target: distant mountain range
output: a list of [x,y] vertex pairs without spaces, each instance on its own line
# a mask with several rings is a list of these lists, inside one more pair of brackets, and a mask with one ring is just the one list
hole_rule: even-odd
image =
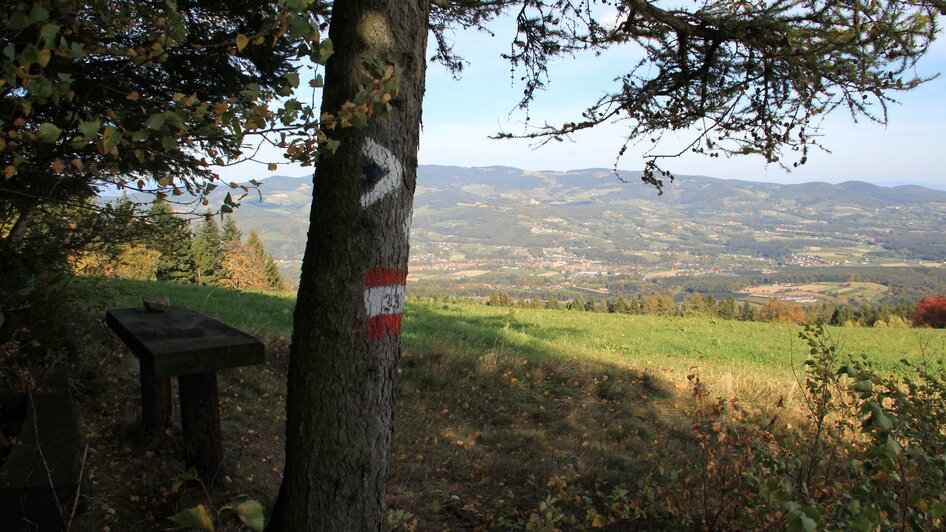
[[[664,195],[640,181],[640,173],[593,169],[536,172],[501,166],[474,168],[429,165],[419,167],[411,238],[412,278],[417,282],[480,282],[488,288],[510,285],[532,287],[575,285],[578,277],[598,276],[600,287],[620,278],[629,283],[676,277],[731,276],[802,270],[807,268],[940,267],[946,259],[946,192],[915,185],[884,187],[858,181],[839,183],[774,184],[683,175],[665,186]],[[311,195],[311,179],[276,176],[261,181],[262,200],[248,195],[234,214],[243,230],[255,229],[292,278],[298,272],[305,244]]]

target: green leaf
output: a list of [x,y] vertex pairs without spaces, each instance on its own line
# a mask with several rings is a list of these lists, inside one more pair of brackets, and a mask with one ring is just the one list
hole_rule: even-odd
[[261,504],[255,500],[244,498],[241,498],[231,501],[230,507],[237,515],[242,522],[256,532],[262,532],[264,528],[264,521],[263,508]]
[[353,126],[357,129],[361,129],[367,126],[368,121],[368,117],[366,114],[358,113],[353,115],[351,120]]
[[80,43],[74,41],[70,43],[70,53],[73,58],[77,58],[85,56],[86,54],[85,50]]
[[41,22],[47,20],[49,17],[49,12],[42,5],[38,3],[34,3],[30,12],[29,16],[32,23]]
[[184,510],[173,516],[169,517],[170,520],[180,525],[192,528],[213,532],[214,530],[212,519],[206,508],[202,504],[195,507]]
[[46,48],[52,48],[55,43],[55,39],[61,27],[56,24],[48,23],[44,24],[40,30],[40,34],[44,41]]
[[900,446],[893,437],[888,435],[886,441],[884,445],[884,453],[887,457],[891,458],[895,458],[900,452]]
[[41,142],[52,143],[58,139],[62,131],[62,130],[53,124],[52,123],[44,122],[39,127],[38,138]]
[[340,146],[341,142],[337,140],[329,138],[320,145],[326,151],[330,153],[334,153],[337,149]]
[[934,501],[931,506],[930,515],[935,518],[946,516],[946,504],[940,501]]
[[101,127],[101,123],[97,121],[84,121],[79,125],[79,129],[86,138],[91,138],[95,137],[98,133]]
[[164,135],[161,139],[162,146],[165,150],[172,151],[178,149],[178,143],[177,139],[173,136],[169,135]]
[[12,30],[19,30],[25,28],[31,24],[30,18],[21,12],[18,11],[13,13],[10,17],[7,27]]
[[786,523],[787,529],[791,532],[814,532],[817,528],[817,523],[812,519],[799,510],[794,510],[789,512],[788,518]]
[[334,53],[333,43],[332,43],[331,39],[327,38],[320,43],[319,50],[319,58],[318,62],[321,64],[325,64],[330,56]]
[[144,124],[148,129],[157,130],[161,129],[165,122],[165,113],[156,113],[151,115],[146,120]]

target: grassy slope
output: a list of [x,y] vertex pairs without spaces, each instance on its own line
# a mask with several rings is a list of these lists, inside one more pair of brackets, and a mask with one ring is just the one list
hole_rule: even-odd
[[[588,481],[629,484],[650,466],[644,457],[659,438],[686,439],[687,431],[676,412],[687,405],[686,376],[696,365],[715,395],[737,395],[764,408],[784,393],[793,399],[791,364],[801,365],[805,348],[796,337],[798,328],[769,324],[537,310],[495,308],[475,305],[413,304],[407,306],[398,388],[398,401],[389,504],[417,513],[427,529],[476,527],[493,506],[529,507],[544,496],[546,478],[568,471]],[[170,296],[172,303],[205,312],[244,330],[274,339],[290,336],[292,297],[235,293],[220,289],[110,280],[109,307],[137,306],[142,294]],[[259,378],[254,385],[262,394],[255,405],[241,375],[225,373],[224,401],[244,408],[242,416],[224,411],[224,421],[242,423],[224,432],[251,429],[271,443],[246,452],[249,458],[281,460],[281,423],[253,424],[281,410],[270,398],[285,396],[284,382],[279,378]],[[919,358],[922,344],[928,352],[946,353],[946,331],[862,329],[835,329],[830,332],[844,344],[847,352],[864,352],[889,369],[899,357]],[[279,478],[259,474],[237,482],[269,506]],[[285,370],[284,354],[270,363],[271,368],[247,372],[272,371],[275,377]]]
[[[675,318],[562,311],[499,308],[464,304],[432,305],[408,303],[406,313],[404,344],[406,351],[427,350],[436,345],[446,343],[462,346],[474,355],[490,352],[512,353],[535,362],[545,357],[588,359],[630,367],[671,372],[686,372],[694,366],[713,373],[740,372],[761,373],[777,379],[790,379],[792,365],[799,369],[805,355],[805,347],[797,338],[800,327],[777,324],[691,318]],[[142,295],[168,295],[174,305],[182,305],[208,314],[249,332],[265,336],[290,336],[294,296],[236,292],[220,288],[111,280],[110,284],[114,289],[109,306],[138,306]],[[829,332],[847,353],[867,355],[883,368],[893,369],[899,359],[919,359],[924,352],[942,353],[946,344],[946,332],[926,329],[829,328]]]

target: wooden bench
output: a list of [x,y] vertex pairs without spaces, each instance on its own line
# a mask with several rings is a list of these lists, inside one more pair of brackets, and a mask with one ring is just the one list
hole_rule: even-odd
[[259,340],[203,314],[181,307],[173,307],[165,312],[153,312],[141,308],[115,309],[106,311],[106,323],[139,359],[141,390],[142,418],[145,429],[153,434],[160,434],[169,422],[172,412],[170,377],[177,375],[186,467],[195,467],[200,478],[208,485],[218,478],[222,470],[223,456],[216,373],[220,369],[259,364],[265,361],[264,346]]

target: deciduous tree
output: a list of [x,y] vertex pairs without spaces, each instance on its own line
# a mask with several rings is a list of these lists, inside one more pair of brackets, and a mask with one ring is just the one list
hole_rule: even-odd
[[946,296],[941,295],[925,298],[917,303],[913,316],[914,324],[927,326],[937,328],[946,328]]

